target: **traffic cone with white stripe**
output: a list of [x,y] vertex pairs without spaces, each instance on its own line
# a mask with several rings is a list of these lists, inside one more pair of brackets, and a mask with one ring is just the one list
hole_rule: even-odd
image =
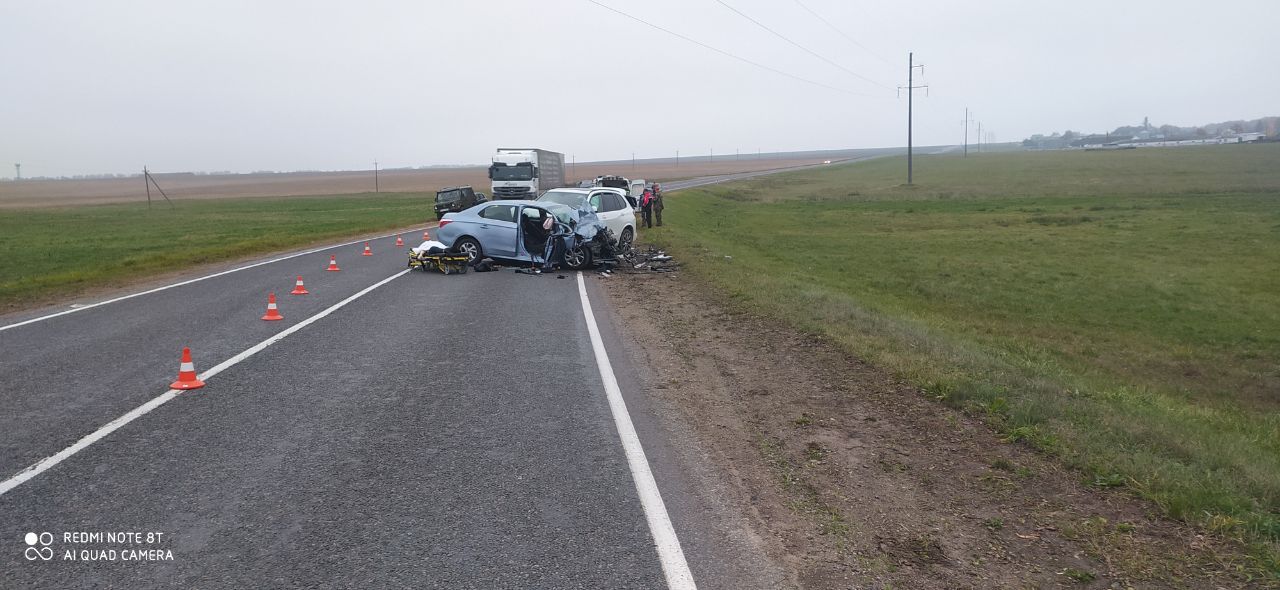
[[304,295],[309,294],[309,291],[305,288],[303,280],[301,276],[297,276],[295,287],[290,293],[292,295]]
[[405,244],[404,243],[401,236],[397,234],[397,238],[395,244],[397,246],[402,246]]
[[275,321],[282,320],[285,318],[280,313],[277,306],[275,294],[270,292],[269,296],[266,314],[260,319],[268,321]]
[[341,270],[336,263],[336,256],[331,254],[331,259],[329,265],[326,269],[326,271],[336,272]]
[[373,254],[371,251],[369,242],[365,242],[364,249],[362,256],[372,256]]
[[182,356],[178,378],[178,380],[170,384],[170,389],[184,390],[196,389],[205,386],[205,383],[197,378],[197,374],[192,359],[191,353],[189,348],[183,347]]

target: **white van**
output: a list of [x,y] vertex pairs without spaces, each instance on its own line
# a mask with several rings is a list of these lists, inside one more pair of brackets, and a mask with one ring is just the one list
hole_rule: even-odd
[[646,180],[642,179],[631,180],[628,194],[629,200],[632,204],[635,210],[640,211],[640,200],[646,187]]

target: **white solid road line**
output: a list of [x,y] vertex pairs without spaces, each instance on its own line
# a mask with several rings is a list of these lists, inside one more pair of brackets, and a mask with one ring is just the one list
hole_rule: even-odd
[[583,274],[579,271],[577,279],[581,302],[591,342],[608,401],[649,528],[654,539],[661,565],[669,588],[673,590],[696,590],[696,586],[637,434],[632,423],[605,348],[587,295]]
[[[162,291],[237,272],[335,248],[356,244],[362,242],[386,238],[417,230],[422,228],[415,228],[400,232],[358,239],[353,241],[324,246],[283,256],[176,283],[91,304],[73,305],[71,309],[30,319],[12,324],[0,326],[0,332],[10,329],[69,314],[90,309],[125,300]],[[427,230],[437,226],[426,225]]]
[[[54,466],[134,420],[146,414],[176,397],[179,391],[171,389],[89,434],[65,449],[32,465],[0,483],[0,496]],[[364,289],[332,306],[284,330],[198,375],[197,379],[206,380],[250,357],[274,343],[331,314],[342,307],[383,285],[408,273],[412,269],[405,269]]]

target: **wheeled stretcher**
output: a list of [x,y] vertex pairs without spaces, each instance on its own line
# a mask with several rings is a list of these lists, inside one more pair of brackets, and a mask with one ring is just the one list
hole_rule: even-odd
[[436,270],[446,275],[453,274],[463,274],[467,272],[470,260],[466,254],[460,253],[421,253],[410,250],[408,256],[408,268],[420,268],[425,271]]

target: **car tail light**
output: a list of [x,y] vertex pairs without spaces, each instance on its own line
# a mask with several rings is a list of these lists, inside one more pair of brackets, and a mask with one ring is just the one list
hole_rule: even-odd
[[447,225],[453,221],[452,219],[442,219],[440,220],[439,220],[437,229],[442,228]]

